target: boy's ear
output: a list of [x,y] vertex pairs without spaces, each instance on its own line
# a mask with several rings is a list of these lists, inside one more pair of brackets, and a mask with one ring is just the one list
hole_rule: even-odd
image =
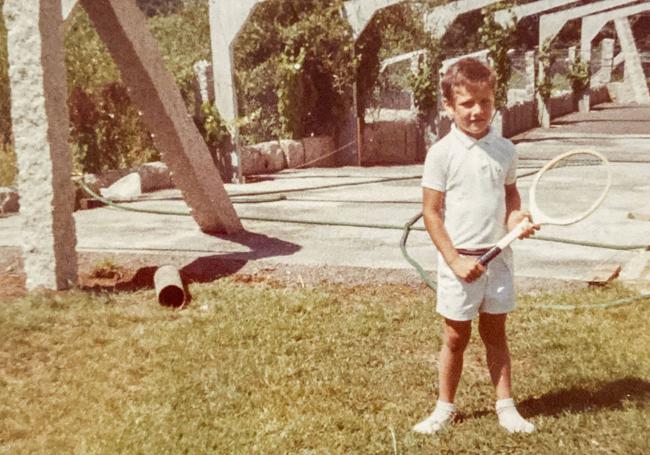
[[453,102],[450,101],[445,97],[442,98],[443,105],[446,111],[449,115],[449,116],[453,117],[455,111],[454,110]]

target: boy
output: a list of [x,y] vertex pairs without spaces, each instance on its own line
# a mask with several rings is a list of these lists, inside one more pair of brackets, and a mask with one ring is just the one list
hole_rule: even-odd
[[[414,427],[414,431],[429,434],[437,432],[453,421],[456,411],[453,403],[462,372],[463,354],[470,338],[472,318],[479,317],[479,333],[485,345],[488,368],[496,391],[496,410],[500,425],[510,432],[533,432],[535,427],[518,413],[511,395],[511,365],[505,329],[506,315],[515,308],[511,251],[506,249],[486,267],[477,262],[478,257],[529,214],[520,210],[520,197],[516,184],[517,155],[513,144],[489,129],[495,109],[495,77],[492,70],[476,59],[467,58],[459,61],[449,68],[441,82],[445,108],[455,121],[450,133],[433,145],[426,157],[422,181],[423,191],[423,213],[426,228],[438,251],[437,312],[444,317],[444,340],[439,359],[439,392],[437,404],[432,414]],[[540,227],[535,226],[521,236],[527,237]]]

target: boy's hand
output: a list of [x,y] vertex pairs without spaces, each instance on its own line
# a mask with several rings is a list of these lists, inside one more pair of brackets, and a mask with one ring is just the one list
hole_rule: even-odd
[[485,267],[476,260],[468,257],[459,255],[448,265],[454,273],[460,278],[469,283],[471,283],[482,275],[485,271]]
[[[530,213],[531,212],[518,210],[513,210],[510,214],[507,221],[507,227],[508,231],[513,230],[519,223],[525,219],[528,219],[532,223],[533,223],[532,217]],[[531,227],[523,232],[519,237],[519,239],[523,239],[534,235],[535,231],[540,229],[540,224],[532,224]]]

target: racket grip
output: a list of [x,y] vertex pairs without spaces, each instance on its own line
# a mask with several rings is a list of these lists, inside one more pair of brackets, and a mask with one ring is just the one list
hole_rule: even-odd
[[493,247],[479,258],[478,261],[481,265],[485,266],[501,253],[501,251],[511,244],[515,240],[526,230],[533,226],[531,222],[527,219],[524,219],[513,229],[505,236]]

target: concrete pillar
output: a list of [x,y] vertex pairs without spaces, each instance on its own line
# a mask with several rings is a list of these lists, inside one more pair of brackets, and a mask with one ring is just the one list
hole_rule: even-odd
[[527,100],[534,100],[535,91],[536,71],[536,58],[535,51],[527,51],[524,56],[525,66],[526,88],[525,86]]
[[620,18],[615,20],[615,26],[621,45],[621,49],[625,56],[625,80],[629,83],[633,90],[636,102],[643,104],[650,103],[650,95],[646,79],[640,59],[639,53],[635,43],[631,27],[627,18]]
[[606,38],[601,41],[600,50],[601,59],[599,71],[595,74],[592,80],[592,86],[603,85],[608,84],[611,80],[613,68],[614,52],[614,39]]
[[567,50],[567,62],[570,64],[574,63],[576,60],[577,55],[576,54],[576,46],[570,46]]
[[424,18],[424,23],[425,29],[437,39],[442,38],[448,28],[455,20],[459,16],[468,12],[477,10],[495,3],[499,0],[459,0],[453,1],[435,8],[426,14]]
[[601,1],[594,1],[584,5],[553,13],[542,15],[539,22],[539,43],[543,43],[548,38],[553,39],[561,30],[566,23],[571,20],[584,17],[592,14],[621,6],[629,3],[633,3],[636,0],[603,0]]
[[166,69],[155,39],[148,30],[145,17],[133,0],[80,0],[120,70],[122,78],[129,89],[129,96],[143,115],[143,121],[153,135],[155,144],[171,172],[174,183],[182,192],[185,200],[191,208],[193,217],[203,232],[231,233],[241,230],[242,226],[225,190],[218,171],[212,160],[207,146],[187,112],[186,106],[174,81]]
[[195,117],[200,118],[204,118],[201,109],[204,103],[213,103],[215,98],[214,95],[214,85],[212,69],[212,65],[207,60],[202,60],[195,63],[193,67],[195,77],[194,82],[194,93]]
[[356,41],[371,20],[375,13],[379,10],[398,3],[401,3],[405,0],[351,0],[344,2],[344,13],[353,30],[353,40]]
[[577,3],[580,0],[540,0],[520,5],[515,6],[510,10],[502,10],[495,13],[495,20],[503,26],[511,25],[511,16],[513,13],[517,20],[519,20],[529,16],[542,13],[546,11],[569,5],[573,3]]
[[[550,110],[550,100],[545,100],[538,94],[536,94],[536,107],[539,125],[543,128],[550,128],[551,113]],[[541,82],[545,76],[545,71],[542,62],[538,62],[537,79],[538,82]]]
[[22,249],[27,288],[66,289],[77,282],[76,234],[73,216],[74,202],[71,178],[72,165],[68,145],[68,131],[67,88],[64,62],[61,0],[26,1],[22,0],[5,0],[3,10],[6,22],[11,98],[11,112],[18,169],[17,185],[20,197],[20,216],[23,239]]

